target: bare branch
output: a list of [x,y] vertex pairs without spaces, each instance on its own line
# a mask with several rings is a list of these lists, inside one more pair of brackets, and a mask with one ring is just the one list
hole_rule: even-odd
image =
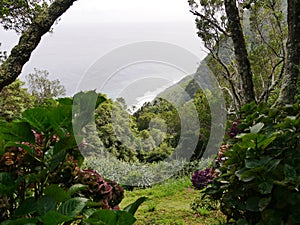
[[218,63],[222,66],[225,71],[225,73],[223,75],[224,79],[229,83],[231,90],[233,98],[232,99],[237,102],[238,106],[237,108],[239,108],[241,105],[241,100],[238,94],[237,95],[236,87],[232,79],[231,78],[231,74],[228,68],[225,64],[220,58],[218,55],[211,51],[211,55],[214,59],[218,61]]
[[[284,72],[284,66],[282,66],[280,73],[278,77],[275,81],[272,81],[268,88],[260,95],[258,102],[260,103],[264,101],[264,100],[267,101],[270,94],[276,87],[280,82],[282,79]],[[272,68],[272,72],[269,78],[269,81],[271,81],[271,78],[275,72],[276,68],[281,65],[284,61],[284,59],[282,59]]]
[[200,19],[208,22],[219,31],[223,33],[225,35],[229,37],[230,37],[230,34],[219,25],[215,22],[212,20],[211,20],[197,11],[193,10],[190,10],[191,13],[196,16],[200,17]]

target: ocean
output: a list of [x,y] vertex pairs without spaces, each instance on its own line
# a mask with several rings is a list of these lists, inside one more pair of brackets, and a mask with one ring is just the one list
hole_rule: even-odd
[[[167,45],[175,45],[187,52],[195,56],[195,70],[203,58],[207,55],[201,42],[197,36],[194,21],[187,22],[121,23],[112,23],[66,24],[59,22],[54,27],[53,32],[45,35],[38,47],[33,53],[30,60],[24,67],[20,79],[25,80],[26,74],[32,73],[36,67],[41,70],[47,70],[50,74],[50,79],[58,79],[66,88],[68,97],[72,95],[80,90],[86,75],[101,59],[122,46],[126,46],[141,42],[149,41],[163,43]],[[177,82],[190,73],[186,71],[179,66],[158,60],[146,61],[144,57],[142,61],[136,59],[130,63],[122,66],[114,71],[113,76],[109,81],[103,83],[103,79],[100,79],[90,85],[85,85],[84,89],[97,89],[112,98],[123,97],[131,105],[141,105],[146,101],[153,99],[158,93]],[[10,51],[11,47],[18,42],[18,37],[11,32],[0,31],[2,45],[0,49]],[[176,58],[180,62],[188,59],[181,55],[170,55],[170,58]],[[118,61],[119,55],[115,55],[115,59],[111,58],[112,64]],[[158,53],[165,54],[162,49],[154,49]],[[107,74],[106,77],[111,77],[111,74]],[[124,52],[125,58],[127,53]]]

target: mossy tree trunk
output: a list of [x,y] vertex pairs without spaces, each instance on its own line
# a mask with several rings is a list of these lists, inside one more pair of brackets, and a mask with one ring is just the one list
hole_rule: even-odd
[[240,20],[239,11],[236,5],[236,0],[225,0],[224,2],[226,14],[228,19],[228,26],[233,43],[234,47],[234,52],[237,63],[238,68],[237,68],[241,79],[242,101],[243,104],[249,103],[253,101],[256,101],[251,68],[247,50],[245,38],[243,32],[242,26]]
[[12,50],[6,61],[3,62],[0,66],[0,91],[6,86],[12,83],[20,74],[25,63],[29,61],[31,55],[38,45],[43,35],[50,31],[51,27],[60,16],[69,9],[76,0],[54,0],[51,4],[47,9],[35,17],[31,24],[23,31],[21,35],[18,43]]
[[287,54],[285,62],[285,70],[281,88],[280,95],[278,99],[277,104],[283,105],[284,104],[293,104],[295,97],[297,93],[297,85],[299,77],[300,53],[300,0],[288,0],[288,38],[286,46],[286,50]]

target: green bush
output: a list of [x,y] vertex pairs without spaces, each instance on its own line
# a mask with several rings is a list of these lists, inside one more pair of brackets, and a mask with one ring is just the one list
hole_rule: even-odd
[[238,129],[241,133],[229,140],[230,147],[224,154],[226,161],[222,163],[220,169],[220,174],[205,191],[207,195],[221,202],[221,210],[227,217],[227,222],[235,224],[270,224],[274,225],[291,224],[300,224],[300,194],[299,190],[300,180],[300,105],[286,106],[279,109],[275,108],[271,109],[263,105],[248,104],[241,110]]
[[170,178],[179,178],[184,177],[189,175],[197,168],[204,168],[210,163],[211,159],[207,159],[199,161],[190,162],[175,160],[169,162],[167,161],[163,161],[151,163],[142,163],[138,162],[134,163],[130,163],[119,160],[115,157],[111,155],[107,155],[99,153],[99,156],[95,155],[86,157],[83,166],[85,168],[92,168],[98,172],[104,177],[108,178],[115,181],[123,186],[134,188],[135,187],[150,187],[156,184],[166,180]]
[[[107,180],[102,177],[94,170],[85,170],[81,169],[83,158],[77,146],[76,140],[85,140],[80,133],[76,133],[77,137],[75,141],[74,126],[79,132],[89,123],[94,111],[88,107],[80,106],[80,100],[86,104],[93,104],[92,100],[99,96],[94,92],[76,94],[77,105],[73,105],[72,99],[60,99],[56,105],[35,108],[25,111],[21,119],[10,122],[0,121],[0,225],[31,224],[42,224],[49,225],[78,223],[82,222],[90,224],[133,224],[135,220],[133,215],[137,208],[145,199],[141,198],[127,207],[122,211],[109,209],[118,209],[118,205],[123,198],[123,188],[113,181]],[[72,111],[75,107],[76,112],[72,121]],[[101,104],[101,98],[96,102]]]

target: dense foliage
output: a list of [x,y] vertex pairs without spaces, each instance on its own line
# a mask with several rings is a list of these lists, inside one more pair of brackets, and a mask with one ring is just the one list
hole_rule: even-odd
[[23,87],[24,84],[25,83],[19,80],[16,80],[16,81],[9,85],[4,88],[3,89],[0,93],[0,118],[5,120],[10,121],[21,116],[21,115],[25,110],[30,108],[34,106],[34,97],[28,93],[27,89]]
[[299,105],[291,105],[283,107],[279,109],[271,109],[263,105],[250,104],[245,106],[240,113],[240,118],[238,128],[240,133],[228,140],[230,147],[223,154],[226,159],[220,166],[218,170],[220,174],[208,187],[204,192],[213,199],[220,201],[222,211],[227,217],[227,222],[237,224],[299,224],[300,197],[299,188],[300,182],[299,178],[300,170],[300,144],[299,140],[300,130],[300,110]]
[[206,62],[222,87],[227,100],[229,111],[236,111],[245,104],[246,99],[259,103],[266,102],[270,104],[291,104],[295,102],[295,97],[297,86],[298,72],[300,60],[299,53],[300,44],[299,25],[299,0],[273,0],[263,1],[249,0],[237,1],[233,0],[223,1],[208,0],[204,1],[194,0],[188,0],[191,10],[196,17],[197,33],[210,53],[206,59]]
[[0,94],[0,118],[4,120],[9,121],[21,117],[22,113],[26,110],[38,105],[56,105],[54,98],[60,97],[65,94],[65,87],[61,85],[59,80],[51,80],[48,78],[49,74],[46,70],[41,70],[35,69],[35,72],[28,75],[26,85],[27,83],[28,88],[25,87],[25,82],[18,80],[7,86],[3,88]]
[[0,4],[0,24],[2,24],[3,28],[6,29],[12,29],[18,32],[20,32],[24,29],[31,23],[35,16],[45,8],[49,2],[48,0],[20,0],[16,1],[6,0],[2,0]]
[[[115,181],[106,180],[93,170],[85,170],[81,169],[83,158],[78,148],[73,131],[72,115],[73,99],[60,99],[55,106],[41,107],[26,110],[20,119],[9,122],[1,121],[0,134],[0,202],[1,224],[23,224],[27,223],[42,224],[69,224],[73,221],[85,221],[90,224],[111,221],[115,224],[131,224],[135,221],[133,214],[144,199],[140,199],[123,211],[110,212],[103,209],[119,209],[118,205],[122,200],[124,190]],[[75,96],[79,99],[86,102],[88,97],[92,95],[98,97],[96,93],[90,92],[86,94],[80,93]],[[86,119],[84,124],[81,119],[77,122],[83,128],[89,120],[87,112],[81,111]],[[102,101],[100,97],[98,104]]]

